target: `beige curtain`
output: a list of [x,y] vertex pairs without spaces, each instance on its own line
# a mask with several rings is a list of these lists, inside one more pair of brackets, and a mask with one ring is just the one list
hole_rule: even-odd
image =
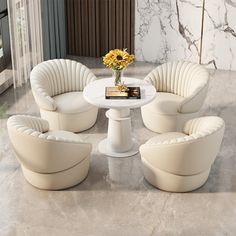
[[42,32],[41,19],[41,4],[40,0],[8,0],[9,23],[10,29],[11,52],[12,60],[13,77],[14,83],[14,87],[20,86],[26,82],[29,78],[30,72],[32,68],[43,60]]

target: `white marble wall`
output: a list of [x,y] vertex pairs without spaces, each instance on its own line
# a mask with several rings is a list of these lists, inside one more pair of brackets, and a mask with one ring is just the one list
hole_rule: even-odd
[[[194,62],[199,62],[200,58],[199,54],[200,50],[201,30],[202,26],[201,22],[202,14],[202,0],[136,0],[135,31],[135,52],[137,61],[144,61],[160,63],[173,60],[186,60]],[[236,70],[236,19],[236,0],[206,0],[205,9],[205,18],[203,26],[203,37],[202,44],[203,44],[201,60],[203,64],[209,64],[209,67],[214,68]]]
[[172,60],[180,60],[180,59],[198,62],[199,58],[199,49],[201,30],[201,0],[136,0],[135,37],[135,52],[137,60],[161,63]]
[[216,68],[230,70],[236,70],[236,0],[206,0],[205,9],[204,29],[203,40],[202,62],[205,64],[209,64],[210,68]]

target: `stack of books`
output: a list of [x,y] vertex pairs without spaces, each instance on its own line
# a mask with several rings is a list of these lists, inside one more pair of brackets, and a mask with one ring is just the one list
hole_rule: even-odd
[[140,91],[140,87],[126,87],[126,89],[122,90],[117,86],[115,87],[106,87],[105,94],[105,98],[108,99],[140,99],[141,97]]

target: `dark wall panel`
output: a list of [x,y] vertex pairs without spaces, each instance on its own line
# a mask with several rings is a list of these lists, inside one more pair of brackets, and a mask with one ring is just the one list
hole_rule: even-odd
[[134,1],[136,0],[65,0],[67,25],[67,54],[81,56],[88,56],[99,57],[105,55],[109,50],[117,48],[122,49],[127,48],[129,52],[134,53]]
[[2,47],[3,53],[3,54],[0,58],[0,72],[3,70],[10,64],[11,60],[10,40],[9,31],[8,13],[7,8],[7,0],[0,0],[0,37],[1,43],[0,47]]

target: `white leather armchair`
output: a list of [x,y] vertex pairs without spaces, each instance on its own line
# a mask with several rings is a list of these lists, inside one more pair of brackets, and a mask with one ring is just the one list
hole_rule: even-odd
[[194,63],[179,61],[181,62],[170,62],[157,67],[145,77],[145,80],[152,84],[157,89],[157,96],[152,102],[142,107],[141,110],[143,121],[147,128],[155,132],[162,133],[174,131],[182,131],[184,125],[187,120],[197,117],[198,112],[202,105],[206,96],[208,87],[208,73],[203,66]]
[[76,134],[66,131],[49,131],[49,125],[47,121],[36,117],[21,115],[17,115],[9,118],[7,124],[9,136],[13,146],[16,156],[20,163],[26,180],[37,188],[54,190],[67,188],[76,185],[85,179],[88,173],[90,160],[90,155],[92,147],[91,144],[81,141]]
[[82,93],[85,86],[96,79],[95,75],[85,66],[75,61],[60,59],[55,59],[40,63],[31,71],[30,79],[32,90],[35,100],[40,109],[41,117],[48,121],[51,129],[58,129],[76,132],[81,132],[93,126],[97,118],[98,108],[88,103],[84,99]]
[[187,122],[185,125],[183,133],[173,132],[158,135],[152,138],[140,147],[143,170],[146,180],[156,187],[166,191],[177,192],[187,192],[198,188],[206,182],[212,165],[220,148],[224,132],[224,121],[218,117],[211,116],[207,117],[196,118]]

